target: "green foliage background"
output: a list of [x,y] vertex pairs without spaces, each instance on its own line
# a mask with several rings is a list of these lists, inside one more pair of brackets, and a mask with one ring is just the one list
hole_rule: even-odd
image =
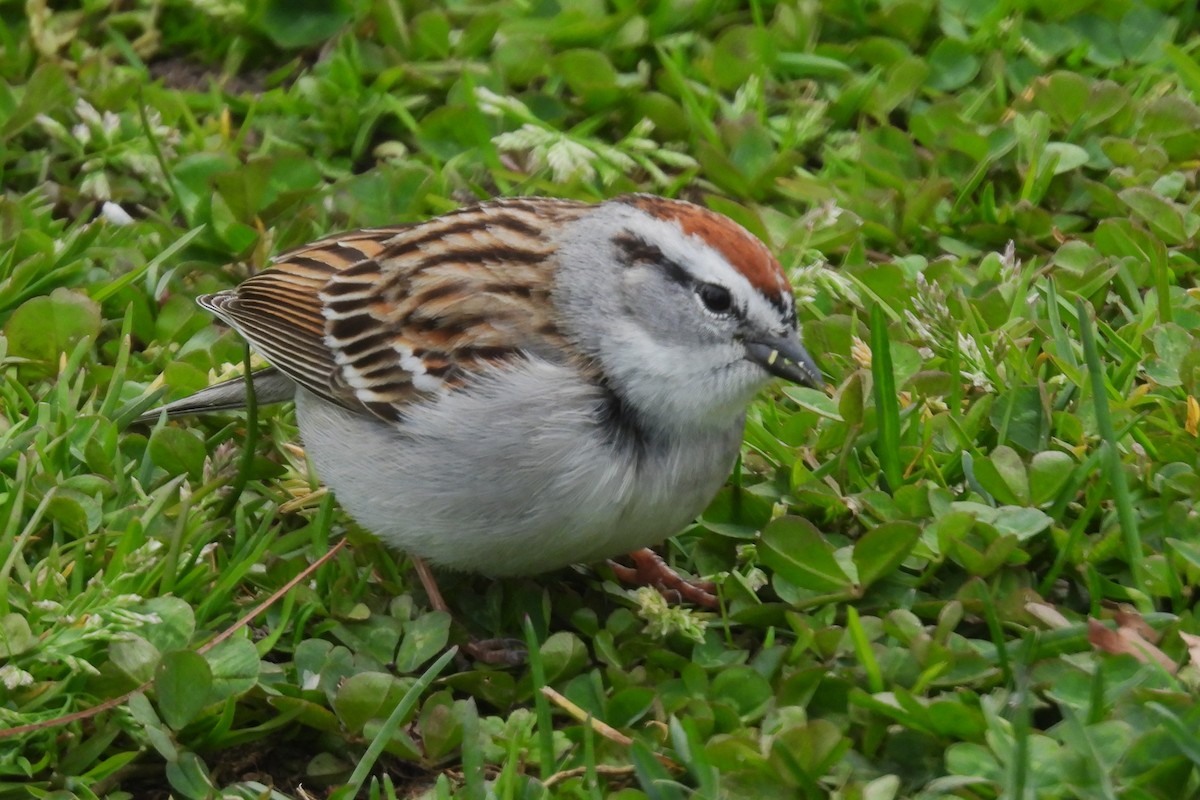
[[[627,798],[1182,798],[1200,796],[1200,676],[1198,467],[1200,54],[1195,5],[1184,0],[833,0],[829,2],[506,0],[502,2],[89,0],[63,8],[0,0],[0,726],[0,797],[298,797],[317,792],[365,796]],[[752,409],[742,464],[711,507],[665,551],[680,569],[719,576],[723,606],[715,615],[675,607],[617,586],[603,568],[501,583],[450,575],[446,588],[457,618],[430,611],[403,560],[357,530],[317,488],[287,409],[264,409],[250,460],[243,414],[131,429],[140,411],[235,372],[244,349],[190,300],[237,282],[280,250],[339,229],[418,220],[491,195],[536,194],[598,199],[631,190],[687,197],[731,216],[767,241],[795,280],[807,344],[831,379],[829,393],[777,386]],[[499,670],[438,656],[468,635],[525,637],[529,666]],[[344,537],[353,544],[215,648],[199,649]],[[614,742],[537,691],[545,685],[634,742]],[[82,721],[48,723],[143,688]]]

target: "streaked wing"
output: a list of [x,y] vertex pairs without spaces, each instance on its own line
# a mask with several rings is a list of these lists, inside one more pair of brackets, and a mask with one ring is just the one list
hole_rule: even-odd
[[275,257],[271,268],[248,279],[233,289],[197,298],[197,303],[231,325],[270,363],[298,384],[331,401],[345,405],[344,399],[334,395],[336,361],[326,342],[325,323],[319,292],[335,273],[352,265],[373,259],[383,248],[382,242],[402,228],[358,231],[321,240]]
[[532,352],[555,353],[563,343],[553,317],[550,299],[553,244],[543,233],[547,226],[581,214],[588,207],[571,201],[512,199],[466,208],[421,224],[398,228],[364,230],[330,237],[280,256],[271,267],[231,290],[200,298],[199,302],[236,328],[274,366],[301,385],[329,401],[391,421],[401,418],[406,405],[422,395],[461,387],[475,370]]

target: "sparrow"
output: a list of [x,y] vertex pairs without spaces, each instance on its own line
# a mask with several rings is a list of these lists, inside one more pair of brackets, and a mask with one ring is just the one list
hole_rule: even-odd
[[[779,263],[764,244],[729,218],[688,202],[637,193],[594,204],[561,199],[519,197],[475,204],[424,222],[335,234],[276,257],[270,267],[228,290],[199,297],[197,303],[237,331],[271,366],[252,375],[257,402],[293,401],[304,446],[321,479],[356,522],[414,559],[434,605],[444,605],[425,563],[492,576],[528,575],[634,552],[635,574],[705,603],[705,590],[689,591],[648,548],[680,530],[701,512],[726,480],[739,451],[748,404],[773,377],[820,388],[821,372],[801,344],[792,289]],[[149,420],[244,406],[245,381],[238,377],[143,415]]]

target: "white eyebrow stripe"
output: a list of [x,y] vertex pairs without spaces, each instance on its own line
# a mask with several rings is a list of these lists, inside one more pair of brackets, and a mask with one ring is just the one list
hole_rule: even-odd
[[781,311],[762,292],[755,288],[745,276],[719,252],[701,237],[685,234],[679,222],[656,218],[637,209],[630,209],[625,227],[629,232],[658,247],[666,258],[670,258],[697,281],[717,284],[730,290],[739,306],[745,309],[747,321],[774,330],[781,324]]

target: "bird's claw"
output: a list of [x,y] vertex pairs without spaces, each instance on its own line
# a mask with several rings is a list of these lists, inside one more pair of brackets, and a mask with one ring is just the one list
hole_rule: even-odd
[[694,580],[685,578],[676,572],[657,554],[650,549],[646,548],[628,554],[635,565],[631,567],[609,560],[609,564],[618,579],[627,584],[652,586],[670,600],[683,601],[703,608],[714,609],[719,608],[719,601],[716,595],[716,585],[710,581]]

